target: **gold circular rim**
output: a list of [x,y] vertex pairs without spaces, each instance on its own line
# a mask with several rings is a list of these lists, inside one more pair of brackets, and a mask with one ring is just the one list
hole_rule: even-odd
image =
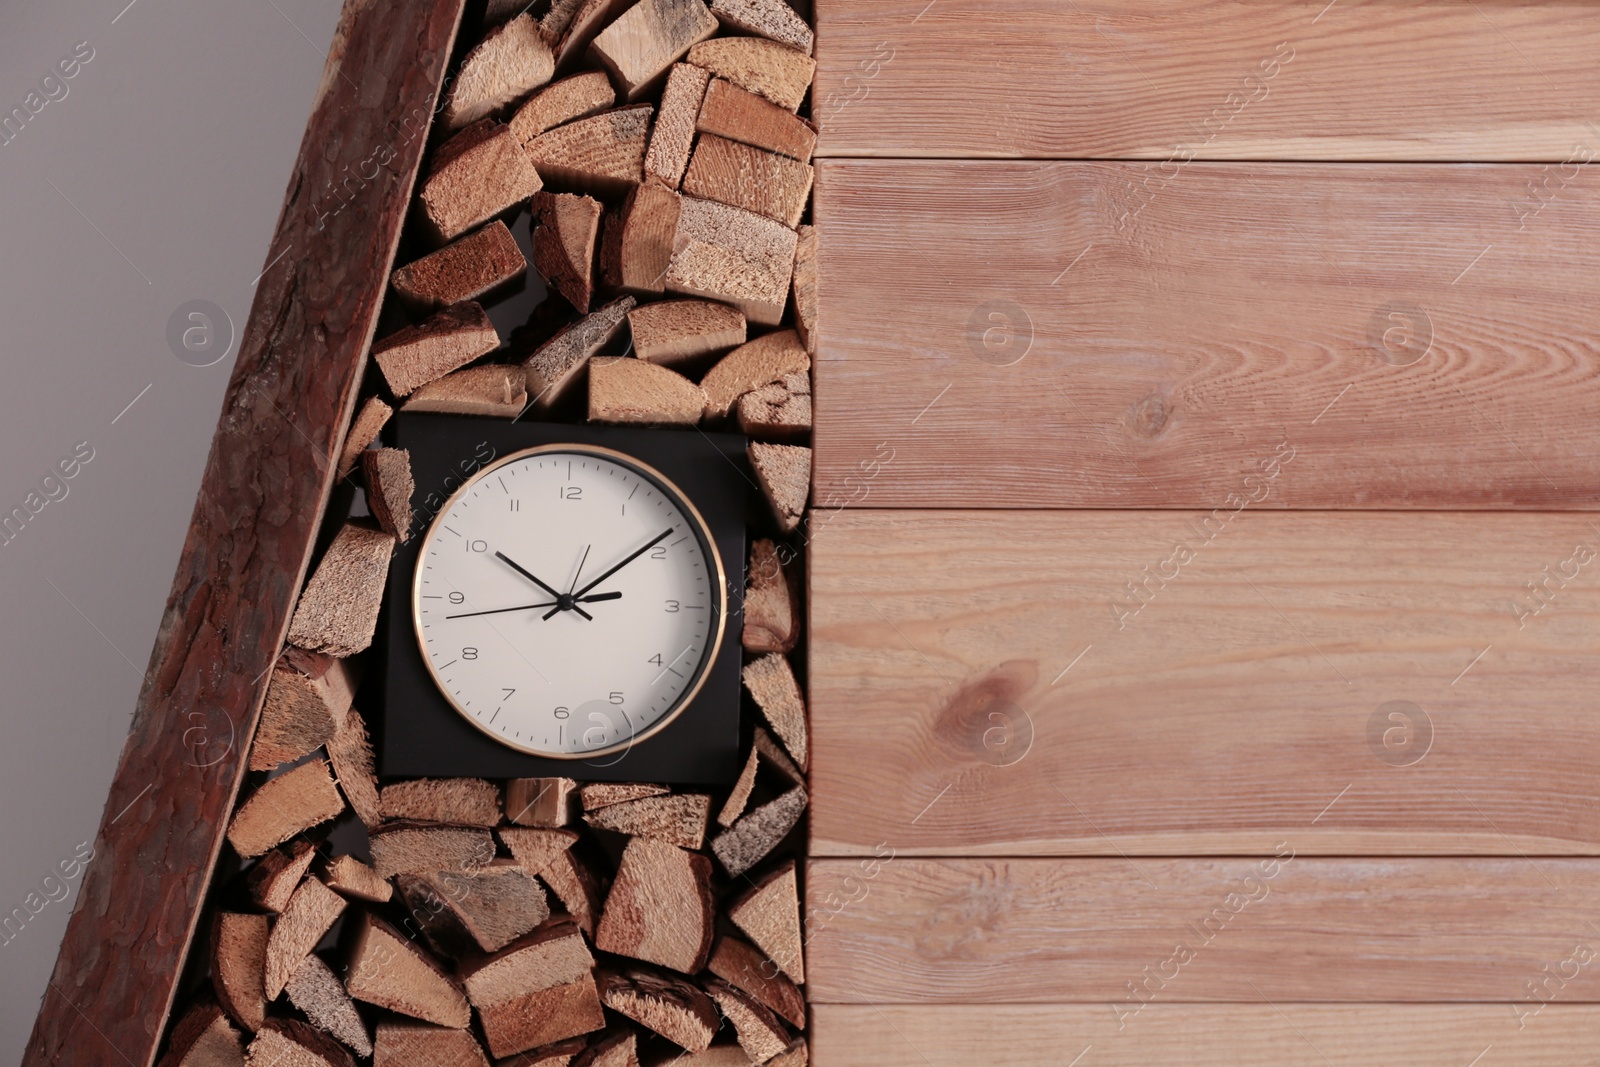
[[[468,478],[439,508],[422,538],[412,582],[411,610],[413,627],[422,661],[438,692],[465,721],[501,745],[531,755],[558,760],[585,761],[631,749],[633,745],[650,738],[674,722],[704,686],[719,655],[726,628],[728,596],[725,567],[711,529],[686,493],[670,478],[651,465],[631,455],[605,446],[576,443],[559,443],[522,449],[497,459]],[[428,545],[455,503],[467,490],[509,463],[542,453],[581,453],[609,459],[642,475],[673,496],[681,509],[690,519],[697,538],[715,566],[716,628],[697,678],[659,721],[643,732],[630,735],[626,741],[605,748],[578,753],[552,752],[512,742],[494,734],[463,708],[443,684],[428,655],[420,615],[420,585]]]

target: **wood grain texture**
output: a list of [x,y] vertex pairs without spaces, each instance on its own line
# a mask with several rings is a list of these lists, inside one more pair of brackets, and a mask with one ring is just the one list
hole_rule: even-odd
[[1590,58],[1600,46],[1600,11],[1589,5],[1535,0],[1338,0],[1073,0],[875,0],[820,0],[813,111],[823,129],[819,155],[928,157],[1165,158],[1353,160],[1566,160],[1577,144],[1600,148],[1592,107],[1600,77]]
[[[1600,504],[1600,436],[1579,431],[1600,416],[1600,368],[1589,311],[1600,294],[1600,215],[1592,211],[1596,174],[1583,171],[1540,211],[1526,188],[1540,168],[1505,165],[1190,164],[1160,185],[1144,185],[1139,163],[931,162],[821,160],[817,178],[819,309],[816,502],[868,500],[875,507],[1217,507],[1277,442],[1290,440],[1301,455],[1264,507],[1593,508]],[[885,441],[897,456],[862,495],[850,479]]]
[[[387,4],[350,0],[343,12],[271,247],[238,355],[180,562],[89,867],[26,1053],[26,1065],[149,1064],[153,1059],[239,784],[253,729],[336,472],[333,461],[351,414],[387,276],[462,6],[460,0],[404,0]],[[392,155],[369,186],[346,201],[332,195],[334,183],[373,164],[362,162],[386,145]]]
[[[1279,861],[1237,858],[949,859],[894,857],[866,878],[855,860],[811,860],[808,869],[807,994],[813,1003],[1091,1003],[1137,1015],[1141,1000],[1160,1002],[1509,1002],[1528,996],[1524,983],[1555,971],[1585,945],[1589,963],[1567,964],[1565,973],[1583,976],[1600,943],[1592,918],[1600,902],[1600,861],[1592,859],[1337,859],[1296,856]],[[1574,977],[1554,994],[1566,1003],[1600,1001],[1600,986]]]
[[[881,842],[903,855],[1266,854],[1287,837],[1302,854],[1600,855],[1600,733],[1594,729],[1593,695],[1600,683],[1600,523],[1584,514],[1269,512],[842,512],[814,515],[809,559],[812,854],[870,855]],[[1297,476],[1298,455],[1261,480],[1266,489]]]

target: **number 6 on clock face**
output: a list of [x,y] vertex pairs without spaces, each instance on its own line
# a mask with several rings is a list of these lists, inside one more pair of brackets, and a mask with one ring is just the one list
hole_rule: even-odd
[[662,474],[630,456],[598,446],[566,444],[519,451],[478,472],[448,500],[424,536],[412,590],[412,614],[423,660],[443,695],[468,722],[505,745],[543,757],[578,759],[618,752],[662,729],[694,698],[714,662],[725,624],[727,589],[723,565],[705,521],[684,494]]

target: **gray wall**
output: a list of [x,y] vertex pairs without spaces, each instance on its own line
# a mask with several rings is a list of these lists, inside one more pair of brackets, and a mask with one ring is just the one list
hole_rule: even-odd
[[[0,9],[0,112],[46,101],[0,150],[0,359],[0,514],[31,504],[39,509],[0,550],[0,727],[0,913],[37,907],[39,913],[0,946],[0,1064],[18,1063],[80,883],[73,857],[95,834],[184,536],[225,385],[271,236],[338,14],[338,0],[156,0],[29,3],[7,0]],[[168,319],[180,304],[210,300],[233,320],[235,341],[226,358],[205,368],[181,361],[168,346]],[[72,77],[40,84],[82,41],[94,54]],[[93,457],[63,480],[55,468],[75,450]]]

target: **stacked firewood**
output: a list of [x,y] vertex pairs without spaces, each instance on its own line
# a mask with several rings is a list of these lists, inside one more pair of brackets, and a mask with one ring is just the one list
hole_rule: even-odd
[[[337,468],[365,492],[331,520],[333,537],[302,592],[249,752],[250,775],[226,833],[233,856],[219,871],[162,1062],[166,1067],[475,1065],[623,1067],[662,1063],[804,1067],[807,1057],[798,847],[807,801],[805,700],[791,662],[801,631],[798,535],[809,495],[816,240],[807,219],[815,129],[801,114],[814,70],[811,27],[783,0],[488,0],[482,37],[456,64],[438,109],[407,245],[420,251],[394,271],[369,394],[358,407]],[[742,614],[747,753],[731,790],[562,779],[378,779],[358,696],[395,546],[420,528],[408,454],[377,442],[395,409],[491,417],[738,429],[750,437],[749,466],[769,505],[754,521]],[[504,339],[486,310],[533,273],[551,296]]]

